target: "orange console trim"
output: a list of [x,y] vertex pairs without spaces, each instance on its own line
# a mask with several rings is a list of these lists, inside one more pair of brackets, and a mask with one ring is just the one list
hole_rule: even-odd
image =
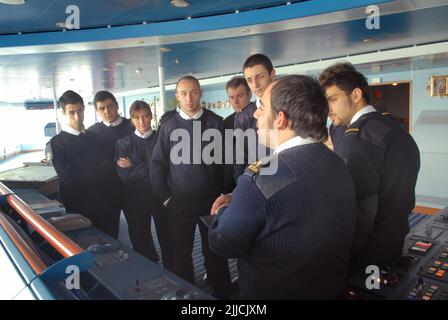
[[1,211],[0,213],[0,225],[20,252],[25,259],[36,274],[39,275],[48,267],[42,260],[32,247],[23,239],[14,227]]
[[25,202],[16,195],[12,193],[12,191],[0,182],[0,195],[6,196],[6,199],[10,206],[23,218],[51,245],[65,258],[67,258],[84,252],[84,249],[83,249],[45,220],[25,203]]

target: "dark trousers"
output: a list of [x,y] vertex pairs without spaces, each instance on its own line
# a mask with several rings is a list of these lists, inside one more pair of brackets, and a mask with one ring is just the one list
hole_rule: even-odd
[[[168,214],[172,239],[172,246],[174,254],[173,259],[173,272],[179,276],[195,285],[194,274],[194,270],[192,258],[192,254],[195,230],[201,216],[209,215],[211,207],[217,196],[194,199],[172,197],[168,204]],[[203,223],[199,223],[199,227],[202,243],[202,253],[204,257],[204,264],[207,274],[207,283],[211,286],[215,293],[216,297],[221,298],[228,297],[232,290],[230,276],[227,259],[221,257],[215,254],[209,249],[208,238],[208,229]]]
[[155,262],[159,261],[159,257],[156,251],[153,241],[151,230],[151,217],[150,208],[126,208],[124,211],[128,226],[128,231],[134,250],[142,255]]
[[95,215],[93,223],[95,227],[107,234],[113,238],[118,240],[120,215],[122,208],[122,204],[109,204],[99,209]]
[[140,208],[126,208],[124,212],[128,225],[129,234],[134,250],[153,261],[157,262],[159,258],[154,245],[151,230],[151,216],[153,217],[158,240],[160,245],[163,265],[166,269],[172,270],[172,258],[171,241],[169,232],[168,217],[165,208],[160,204],[156,203],[146,207]]
[[108,188],[104,182],[100,184],[95,184],[89,185],[89,189],[87,193],[87,216],[92,222],[95,227],[107,234],[113,238],[118,240],[119,228],[119,223],[121,211],[124,207],[124,198],[123,191],[120,185],[112,184]]

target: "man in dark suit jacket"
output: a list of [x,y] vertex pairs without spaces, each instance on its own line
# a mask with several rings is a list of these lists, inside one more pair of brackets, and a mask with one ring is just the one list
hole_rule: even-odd
[[420,157],[418,148],[414,140],[400,124],[389,117],[385,117],[369,104],[369,91],[368,84],[364,76],[355,70],[344,70],[335,73],[323,83],[331,112],[333,125],[346,127],[339,146],[335,150],[345,161],[354,181],[360,214],[357,220],[351,268],[352,272],[365,272],[367,265],[376,265],[382,267],[392,266],[402,253],[405,235],[409,232],[408,216],[413,210],[415,203],[415,187],[420,166]]

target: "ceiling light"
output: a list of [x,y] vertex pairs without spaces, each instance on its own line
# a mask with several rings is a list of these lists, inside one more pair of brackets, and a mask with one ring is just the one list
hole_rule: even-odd
[[393,86],[397,86],[399,84],[397,82],[393,82],[392,85]]
[[21,5],[25,4],[25,0],[0,0],[0,4],[1,3],[9,5]]
[[171,0],[170,3],[173,7],[184,8],[190,6],[190,3],[188,1],[184,0]]
[[166,52],[164,53],[169,52],[172,50],[170,48],[166,47],[162,47],[159,49],[161,52]]

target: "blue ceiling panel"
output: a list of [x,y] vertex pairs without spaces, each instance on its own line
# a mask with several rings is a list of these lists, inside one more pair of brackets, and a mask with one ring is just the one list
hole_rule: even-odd
[[[100,41],[152,36],[163,36],[223,29],[274,22],[305,17],[366,6],[370,4],[377,4],[391,1],[389,0],[356,0],[344,1],[322,0],[310,0],[306,1],[297,1],[287,6],[284,1],[281,5],[257,10],[253,9],[237,14],[231,14],[213,15],[197,19],[168,20],[164,22],[144,24],[139,20],[134,20],[134,23],[122,26],[118,24],[111,24],[111,28],[105,27],[110,24],[99,24],[97,28],[88,29],[89,19],[82,16],[79,30],[69,30],[61,32],[62,28],[56,29],[54,28],[49,32],[25,33],[34,28],[26,22],[18,18],[10,22],[11,26],[25,24],[24,31],[19,34],[2,34],[0,24],[0,47],[9,47],[52,44],[86,42]],[[93,8],[87,12],[94,12],[102,8]],[[90,20],[98,21],[94,15]],[[47,21],[40,17],[38,21]],[[247,4],[252,2],[242,1]]]
[[111,0],[107,1],[91,0],[27,0],[24,5],[16,6],[0,4],[0,34],[51,31],[61,30],[55,23],[64,21],[70,15],[66,13],[66,8],[71,5],[75,5],[79,8],[82,28],[104,27],[108,25],[117,26],[146,22],[150,23],[183,19],[189,17],[200,17],[228,13],[237,10],[244,11],[281,5],[287,2],[277,0],[227,1],[189,0],[191,6],[184,8],[178,8],[171,6],[169,0]]
[[[52,98],[54,89],[57,95],[68,89],[81,90],[83,95],[92,95],[96,90],[107,89],[114,91],[134,90],[158,85],[158,66],[164,66],[166,83],[174,83],[181,75],[192,74],[201,79],[216,76],[240,73],[244,61],[251,53],[262,52],[269,56],[276,66],[293,64],[371,52],[426,43],[448,41],[448,31],[444,27],[448,13],[448,5],[381,16],[381,27],[378,31],[365,29],[365,19],[353,20],[289,30],[221,39],[169,44],[170,52],[161,53],[158,46],[150,46],[70,52],[8,55],[0,55],[0,101],[24,100],[32,98]],[[107,1],[110,5],[122,3],[120,1]],[[217,1],[217,5],[228,1]],[[140,1],[129,1],[136,3]]]

